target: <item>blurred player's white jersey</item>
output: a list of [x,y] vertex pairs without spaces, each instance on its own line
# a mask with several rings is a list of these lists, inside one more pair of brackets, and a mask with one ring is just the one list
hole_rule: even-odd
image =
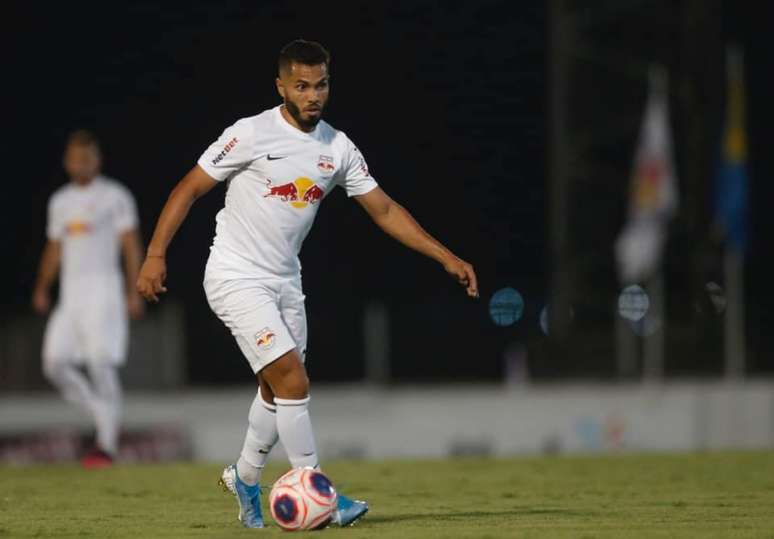
[[207,278],[221,280],[262,277],[292,278],[300,273],[298,255],[303,241],[311,227],[320,201],[337,185],[344,186],[348,196],[364,194],[376,187],[376,183],[369,173],[364,158],[344,133],[321,120],[312,133],[305,133],[289,124],[283,117],[279,106],[255,116],[239,120],[225,131],[202,155],[198,163],[210,176],[219,181],[230,180],[224,208],[218,213],[216,233],[207,267]]
[[49,200],[47,234],[48,238],[61,244],[60,290],[58,304],[51,314],[44,341],[43,361],[108,361],[117,365],[125,360],[128,327],[123,280],[120,262],[120,235],[137,227],[137,209],[131,193],[116,181],[99,175],[86,186],[70,183],[57,190]]

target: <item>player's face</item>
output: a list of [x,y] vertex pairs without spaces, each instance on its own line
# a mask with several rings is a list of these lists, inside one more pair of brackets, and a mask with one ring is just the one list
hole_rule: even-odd
[[276,82],[278,91],[284,100],[285,108],[301,129],[311,131],[321,119],[323,110],[329,97],[329,76],[326,64],[312,65],[306,65],[293,62],[288,69],[282,71]]
[[71,180],[77,183],[82,184],[88,183],[99,173],[101,162],[99,151],[95,145],[69,144],[65,151],[63,163],[66,171]]

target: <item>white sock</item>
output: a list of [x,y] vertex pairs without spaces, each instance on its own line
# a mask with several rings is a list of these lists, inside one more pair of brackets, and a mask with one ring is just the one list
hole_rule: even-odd
[[260,480],[262,471],[269,454],[278,439],[276,412],[276,406],[263,400],[259,389],[249,411],[249,424],[241,453],[236,465],[238,475],[241,481],[248,485],[256,485]]
[[59,389],[64,399],[80,406],[88,412],[94,420],[96,431],[96,445],[104,451],[112,455],[117,454],[120,415],[121,407],[121,389],[116,367],[109,365],[89,365],[91,383],[75,365],[66,363],[44,367],[44,373],[48,380]]
[[88,369],[94,389],[95,399],[95,409],[96,443],[99,448],[113,456],[118,453],[118,442],[120,431],[120,423],[122,407],[122,391],[116,366],[105,364],[91,364]]
[[308,409],[309,397],[299,400],[281,399],[275,397],[277,424],[278,432],[291,464],[295,468],[309,466],[318,467],[318,460],[315,441]]

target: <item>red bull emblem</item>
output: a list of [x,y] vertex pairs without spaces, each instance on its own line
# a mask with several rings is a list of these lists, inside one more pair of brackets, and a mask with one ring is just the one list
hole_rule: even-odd
[[370,175],[368,167],[362,155],[359,157],[360,167],[361,171],[363,175],[368,176]]
[[268,349],[272,347],[275,341],[275,333],[267,327],[259,331],[255,336],[255,341],[258,348],[263,350]]
[[277,198],[284,202],[288,202],[292,206],[296,208],[303,208],[310,204],[315,204],[323,198],[324,192],[315,182],[308,178],[304,177],[300,177],[290,183],[274,186],[269,183],[269,192],[263,196],[268,197]]
[[334,161],[333,157],[325,155],[320,155],[317,165],[320,171],[324,173],[332,173],[335,169]]
[[86,222],[78,220],[74,220],[67,223],[66,228],[66,233],[71,236],[81,235],[90,233],[93,230],[90,224]]

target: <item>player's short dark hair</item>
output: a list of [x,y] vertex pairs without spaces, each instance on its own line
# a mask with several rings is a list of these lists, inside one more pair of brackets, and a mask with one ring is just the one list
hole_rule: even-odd
[[78,129],[69,134],[66,140],[66,146],[76,145],[81,146],[91,146],[99,150],[100,146],[97,136],[91,131],[84,129]]
[[283,47],[279,53],[278,68],[280,72],[289,68],[293,62],[311,66],[324,64],[329,68],[330,60],[330,54],[320,43],[301,39],[296,39]]

